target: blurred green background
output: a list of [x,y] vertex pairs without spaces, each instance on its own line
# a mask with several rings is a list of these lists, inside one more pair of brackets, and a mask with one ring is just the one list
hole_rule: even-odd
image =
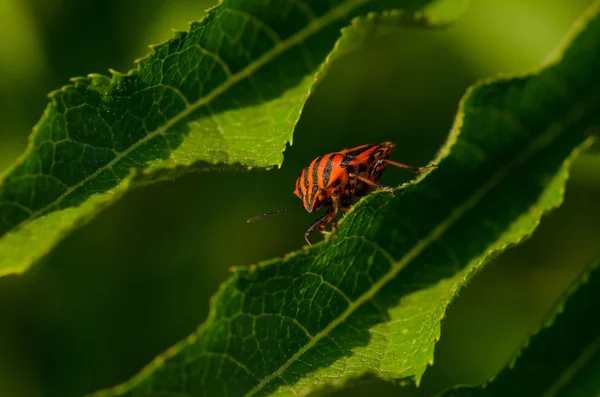
[[[249,265],[302,247],[302,234],[315,216],[301,211],[278,215],[249,225],[245,219],[269,210],[300,204],[292,193],[299,170],[317,155],[355,145],[388,140],[398,143],[394,159],[413,165],[424,165],[434,156],[449,130],[461,96],[474,81],[501,73],[526,72],[536,68],[560,41],[591,0],[477,0],[448,30],[434,31],[400,29],[372,40],[361,50],[336,62],[307,104],[281,169],[246,173],[199,173],[137,189],[65,240],[26,275],[0,278],[0,397],[76,396],[125,381],[162,350],[191,333],[206,317],[210,298],[227,277],[230,266]],[[367,380],[343,395],[363,396],[376,390],[385,395],[429,396],[455,383],[479,383],[497,372],[528,333],[534,331],[556,298],[598,251],[600,238],[600,156],[587,153],[574,164],[563,207],[546,217],[532,239],[494,260],[478,274],[451,307],[443,325],[434,366],[428,370],[419,388],[402,389],[379,381]],[[188,21],[199,19],[213,2],[201,0],[1,0],[0,9],[0,170],[8,166],[24,149],[29,133],[47,104],[46,93],[68,82],[69,77],[105,72],[110,67],[124,72],[133,67],[133,60],[148,53],[146,45],[165,41],[173,29],[185,29]],[[387,185],[399,184],[411,177],[400,170],[389,171],[384,178]]]

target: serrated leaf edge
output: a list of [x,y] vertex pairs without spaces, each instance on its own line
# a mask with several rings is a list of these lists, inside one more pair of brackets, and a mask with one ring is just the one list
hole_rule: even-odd
[[[275,258],[247,267],[241,266],[233,268],[234,276],[220,285],[218,290],[210,299],[210,310],[206,320],[192,333],[157,356],[139,372],[124,383],[92,393],[88,397],[105,397],[123,394],[141,382],[158,368],[162,366],[166,360],[174,356],[186,347],[196,342],[203,332],[212,322],[216,314],[216,301],[230,283],[234,283],[239,273],[247,274],[280,261],[284,262],[298,255],[307,255],[323,244],[329,244],[329,237],[309,247],[290,253],[281,258]],[[448,156],[451,148],[455,144],[463,124],[464,106],[474,91],[483,87],[504,81],[537,75],[543,70],[560,62],[563,52],[580,31],[584,29],[588,21],[600,10],[600,1],[597,1],[575,24],[568,36],[569,40],[562,43],[562,51],[532,72],[501,75],[480,81],[469,87],[459,103],[458,112],[446,142],[438,152],[435,163],[440,164],[444,158]],[[245,396],[251,396],[258,392],[261,388],[288,368],[292,362],[311,348],[325,335],[338,325],[366,300],[367,300],[409,263],[421,251],[413,248],[398,261],[392,260],[393,268],[350,306],[289,359],[276,371],[262,381]],[[564,187],[569,174],[568,167],[574,158],[586,148],[592,145],[596,138],[592,136],[572,151],[571,155],[564,161],[562,167],[566,169],[561,182],[562,186],[559,197],[554,204],[538,212],[536,222],[530,230],[518,236],[516,240],[486,252],[477,265],[467,273],[461,281],[467,283],[479,268],[490,259],[510,246],[518,244],[530,237],[541,221],[542,215],[561,205],[564,199]],[[516,166],[531,154],[535,153],[534,143],[544,142],[542,138],[549,134],[550,128],[530,143],[522,156],[517,156],[501,170],[505,174],[508,169]],[[477,200],[472,198],[482,196],[495,185],[495,179],[501,179],[498,172],[464,202],[468,204]],[[338,223],[341,226],[350,213],[367,204],[374,195],[386,193],[376,191],[358,201]],[[438,225],[431,233],[417,243],[417,247],[425,246],[427,242],[446,230]],[[422,174],[413,181],[402,185],[396,189],[397,191],[418,183],[435,169]],[[456,208],[468,209],[469,205],[464,204]],[[454,293],[459,290],[460,285],[456,285]],[[439,340],[439,332],[434,341]],[[420,377],[415,380],[418,386]],[[452,298],[445,307],[448,308]]]
[[[34,219],[52,207],[59,204],[64,198],[96,177],[101,173],[109,169],[139,147],[164,132],[199,108],[209,103],[233,86],[244,79],[276,57],[309,37],[331,23],[343,17],[359,6],[366,4],[369,0],[348,0],[348,1],[326,13],[317,19],[312,20],[303,28],[288,38],[277,43],[271,48],[238,72],[230,74],[224,82],[209,93],[191,104],[181,92],[176,92],[180,98],[185,104],[186,108],[155,130],[149,133],[115,156],[115,158],[76,184],[70,187],[54,201],[43,208],[31,214],[29,219]],[[121,75],[113,74],[111,85],[121,79]],[[102,79],[96,75],[90,75],[92,83]],[[86,78],[74,78],[75,84],[78,79]],[[137,71],[141,70],[139,63]],[[218,10],[215,6],[212,11]],[[0,179],[1,184],[4,179]]]
[[[115,164],[132,151],[149,140],[162,133],[195,110],[212,100],[265,64],[274,57],[292,47],[336,20],[342,18],[349,13],[372,0],[348,0],[320,17],[313,20],[304,28],[287,39],[277,44],[239,72],[229,77],[226,82],[192,104],[188,104],[187,99],[182,97],[187,108],[158,129],[149,133],[130,147],[120,153],[111,161],[77,184],[71,187],[56,200],[43,208],[31,214],[28,218],[6,234],[16,233],[50,208],[58,204],[69,194]],[[150,45],[151,52],[144,57],[134,60],[137,66],[125,74],[109,69],[113,79],[103,75],[92,73],[85,77],[75,77],[70,79],[71,83],[51,92],[47,95],[51,100],[57,92],[64,91],[82,83],[88,84],[93,88],[106,92],[109,86],[114,86],[122,78],[140,72],[142,61],[154,55],[159,47],[168,45],[183,32],[175,32],[173,37],[157,45]],[[183,167],[193,167],[197,162],[191,161],[185,164],[174,164],[155,170],[142,169],[138,170],[131,169],[130,174],[124,178],[113,190],[122,194],[109,197],[103,205],[96,205],[96,210],[87,212],[81,222],[73,222],[70,228],[60,233],[60,238],[53,241],[58,241],[69,234],[78,225],[82,225],[90,221],[99,211],[118,199],[129,188],[135,186],[136,178],[140,180],[164,170],[173,170]],[[24,162],[27,157],[35,150],[34,143],[40,127],[48,117],[52,105],[50,102],[46,107],[40,119],[35,125],[28,139],[28,145],[24,153],[10,166],[0,173],[0,186],[12,171]],[[49,252],[52,247],[51,243],[45,250],[34,258],[28,258],[19,266],[13,266],[0,270],[0,276],[11,274],[21,274],[26,271],[33,262]],[[207,10],[205,16],[198,21],[190,22],[190,26],[203,23],[222,5],[223,0],[219,0],[218,4]],[[302,112],[303,106],[294,122],[290,134],[283,146],[282,153],[286,148],[286,142],[293,143],[293,132]],[[327,62],[322,62],[319,72],[315,73],[313,85],[321,78],[325,71]],[[242,164],[229,163],[223,165],[244,167],[249,170],[253,168]],[[310,86],[308,92],[307,99],[314,87]],[[281,168],[281,162],[275,166]],[[221,164],[216,162],[211,165]]]

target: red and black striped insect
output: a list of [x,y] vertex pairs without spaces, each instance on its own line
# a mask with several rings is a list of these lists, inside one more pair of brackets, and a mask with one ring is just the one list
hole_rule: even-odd
[[333,231],[335,231],[337,224],[336,218],[339,210],[348,211],[355,198],[366,195],[371,188],[388,191],[394,194],[394,188],[377,184],[388,164],[418,173],[437,166],[432,164],[422,167],[415,167],[388,160],[395,146],[391,141],[378,144],[368,144],[346,149],[316,158],[306,167],[302,171],[297,179],[294,194],[302,200],[302,206],[265,213],[246,221],[251,222],[272,214],[289,211],[298,208],[304,208],[310,213],[325,207],[327,211],[312,224],[306,231],[304,237],[308,244],[312,245],[308,238],[311,233],[318,228],[323,234],[331,233],[324,230],[328,223],[332,223]]

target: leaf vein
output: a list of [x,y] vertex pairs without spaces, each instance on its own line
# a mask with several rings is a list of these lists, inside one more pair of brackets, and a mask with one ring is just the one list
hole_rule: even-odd
[[151,132],[121,152],[112,160],[68,189],[49,204],[39,210],[32,213],[21,225],[43,214],[49,209],[59,204],[69,195],[79,188],[97,177],[106,170],[111,168],[128,155],[158,135],[162,134],[199,108],[211,102],[234,85],[246,78],[280,54],[293,47],[300,44],[307,38],[314,34],[324,27],[343,17],[352,11],[371,0],[357,0],[347,2],[333,8],[319,19],[313,21],[285,40],[278,42],[275,46],[264,53],[253,62],[234,74],[228,79],[205,96],[199,99],[184,110],[169,120],[162,126]]
[[468,211],[475,207],[478,203],[512,171],[533,155],[550,143],[566,130],[562,122],[573,124],[582,114],[584,109],[590,105],[580,102],[573,107],[560,122],[553,123],[544,131],[527,145],[521,153],[515,157],[503,167],[498,169],[483,185],[472,194],[460,205],[452,210],[447,218],[441,222],[426,236],[417,242],[399,261],[395,263],[389,271],[382,276],[380,280],[358,298],[343,312],[321,331],[309,342],[292,355],[284,364],[270,375],[264,378],[261,382],[248,392],[246,396],[253,396],[274,379],[279,378],[288,367],[350,316],[364,303],[370,300],[404,268],[442,235]]
[[203,47],[198,43],[194,43],[193,47],[197,47],[201,52],[213,58],[223,69],[223,70],[228,78],[232,76],[232,73],[230,68],[224,60],[225,59],[221,58],[219,54],[209,51]]
[[237,366],[242,369],[250,375],[257,379],[259,379],[259,377],[258,377],[243,364],[234,358],[230,355],[226,353],[218,352],[212,352],[206,351],[201,353],[201,356],[218,357],[227,359]]
[[231,14],[239,16],[247,20],[251,21],[258,27],[262,29],[272,39],[274,44],[282,43],[282,40],[278,33],[266,23],[254,15],[240,9],[236,9],[229,7],[223,6],[223,11]]
[[[351,299],[342,291],[335,285],[326,280],[322,275],[312,272],[306,272],[303,274],[307,275],[311,275],[316,277],[320,279],[321,283],[328,286],[329,287],[340,296],[349,304],[353,303]],[[316,296],[316,291],[315,294]]]

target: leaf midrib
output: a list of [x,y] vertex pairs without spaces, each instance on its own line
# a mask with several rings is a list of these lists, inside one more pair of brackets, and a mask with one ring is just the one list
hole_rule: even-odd
[[[160,134],[163,134],[174,125],[202,106],[207,105],[234,85],[248,77],[271,60],[304,41],[309,37],[328,25],[345,16],[357,8],[373,0],[352,0],[343,3],[317,18],[311,20],[305,27],[284,40],[279,41],[269,50],[238,72],[230,75],[226,81],[205,96],[192,103],[183,111],[168,121],[162,126],[148,134],[125,150],[117,154],[114,159],[81,181],[69,188],[52,202],[41,209],[30,214],[24,221],[17,225],[22,227],[55,206],[59,204],[69,195],[95,178],[103,172],[110,169],[116,164],[142,145]],[[188,101],[183,97],[186,104]]]
[[[374,242],[371,242],[387,257],[391,259],[392,265],[390,270],[368,290],[351,304],[340,316],[336,318],[326,327],[312,338],[306,345],[301,348],[280,367],[270,375],[265,378],[244,396],[248,397],[253,396],[274,379],[281,376],[285,370],[301,356],[314,346],[323,338],[344,321],[358,308],[373,297],[406,266],[432,244],[469,210],[476,205],[513,170],[517,168],[533,155],[551,143],[563,132],[568,130],[568,126],[577,121],[589,106],[583,101],[574,105],[569,113],[559,122],[552,123],[546,130],[529,144],[524,151],[505,166],[501,168],[481,187],[465,200],[463,204],[453,209],[448,217],[431,231],[426,237],[422,239],[395,264],[390,254]],[[460,118],[465,114],[462,108]],[[568,123],[562,129],[563,121]]]

